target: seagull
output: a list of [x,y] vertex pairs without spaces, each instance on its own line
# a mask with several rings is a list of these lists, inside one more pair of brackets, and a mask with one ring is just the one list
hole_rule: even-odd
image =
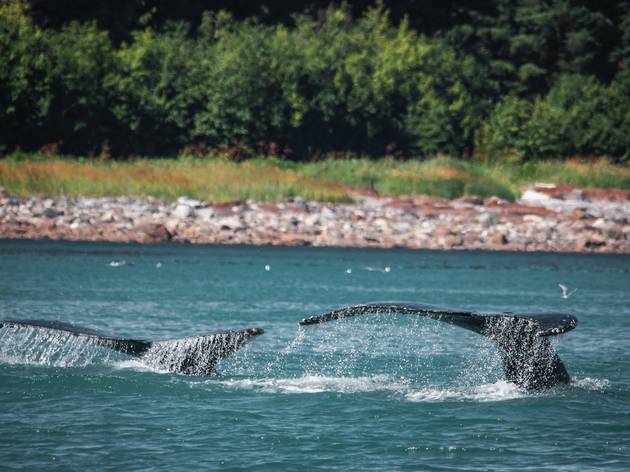
[[558,284],[562,291],[562,297],[563,299],[567,299],[574,293],[579,289],[576,288],[569,292],[568,287],[562,284]]
[[350,274],[352,273],[352,269],[351,268],[347,268],[345,271],[346,274]]
[[391,270],[392,269],[388,266],[387,266],[383,268],[366,266],[365,265],[364,270],[371,272],[380,272],[389,273]]
[[271,271],[271,266],[267,264],[267,265],[264,266],[265,271]]

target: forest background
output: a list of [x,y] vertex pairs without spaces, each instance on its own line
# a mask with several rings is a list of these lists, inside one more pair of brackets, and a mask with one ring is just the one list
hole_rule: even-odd
[[390,4],[355,2],[333,6],[311,2],[246,2],[220,2],[139,0],[125,1],[2,1],[0,9],[0,122],[2,151],[36,150],[46,146],[67,154],[100,155],[104,150],[112,156],[202,154],[224,148],[240,156],[270,154],[303,161],[335,151],[374,156],[424,157],[442,153],[457,157],[530,159],[605,155],[614,160],[626,160],[630,151],[630,7],[626,2],[570,0],[472,1],[403,1]]
[[[110,194],[111,166],[82,191],[71,186],[87,168],[63,163],[42,165],[14,162],[63,155],[126,161],[141,157],[222,157],[234,161],[268,159],[283,170],[393,193],[428,193],[451,197],[469,193],[514,196],[524,181],[541,178],[580,185],[630,187],[630,7],[627,2],[571,0],[411,1],[377,3],[362,1],[337,4],[303,1],[231,2],[142,0],[84,1],[1,0],[0,5],[0,154],[10,158],[0,165],[0,183],[16,193],[51,193],[66,178],[68,193]],[[123,169],[134,183],[146,175],[133,175],[137,166]],[[251,174],[270,177],[268,169],[254,169]],[[373,161],[382,157],[393,159],[391,164]],[[126,193],[123,182],[112,193]],[[209,164],[206,173],[226,164]]]

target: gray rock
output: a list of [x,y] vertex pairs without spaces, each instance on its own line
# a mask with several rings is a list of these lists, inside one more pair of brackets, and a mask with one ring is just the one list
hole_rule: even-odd
[[189,205],[185,204],[178,204],[172,213],[176,216],[180,218],[187,218],[192,217],[194,213],[192,208]]
[[63,210],[58,210],[55,208],[47,207],[41,214],[47,218],[55,218],[59,216],[63,216],[64,212]]
[[482,227],[487,228],[488,228],[497,224],[498,220],[497,216],[493,213],[487,212],[482,212],[477,218],[477,220]]
[[202,201],[188,198],[184,196],[182,196],[177,199],[177,203],[180,205],[186,205],[192,208],[203,208],[207,206],[207,203]]

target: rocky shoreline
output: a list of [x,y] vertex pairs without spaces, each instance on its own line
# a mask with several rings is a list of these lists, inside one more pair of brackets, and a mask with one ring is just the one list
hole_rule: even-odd
[[118,197],[114,198],[62,197],[47,198],[10,196],[0,188],[0,238],[76,240],[152,243],[165,242],[297,246],[304,245],[321,246],[442,249],[465,249],[574,252],[630,253],[630,191],[581,190],[568,186],[541,185],[529,190],[516,202],[508,202],[495,197],[486,199],[472,197],[450,200],[422,196],[412,197],[391,197],[360,194],[356,196],[357,204],[331,204],[305,201],[299,198],[282,203],[272,204],[249,201],[231,204],[212,204],[183,197],[173,204],[150,198]]

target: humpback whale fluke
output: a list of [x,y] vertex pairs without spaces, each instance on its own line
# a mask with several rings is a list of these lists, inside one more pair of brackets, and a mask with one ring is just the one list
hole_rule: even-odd
[[251,328],[210,333],[205,335],[177,339],[153,341],[123,338],[106,335],[94,330],[63,322],[39,320],[0,320],[0,328],[6,327],[16,329],[27,328],[47,330],[84,339],[92,344],[108,348],[121,353],[141,358],[158,367],[173,372],[194,375],[209,375],[214,373],[216,364],[224,358],[235,352],[255,337],[263,333],[262,328]]
[[377,302],[346,307],[301,320],[299,325],[310,325],[359,315],[381,313],[404,313],[424,316],[461,327],[489,337],[494,340],[497,345],[507,379],[528,390],[539,390],[559,384],[570,382],[570,377],[564,365],[556,353],[548,337],[571,331],[577,326],[577,318],[570,314],[556,313],[524,314],[507,312],[501,313],[485,313],[451,309],[422,304],[406,302]]

